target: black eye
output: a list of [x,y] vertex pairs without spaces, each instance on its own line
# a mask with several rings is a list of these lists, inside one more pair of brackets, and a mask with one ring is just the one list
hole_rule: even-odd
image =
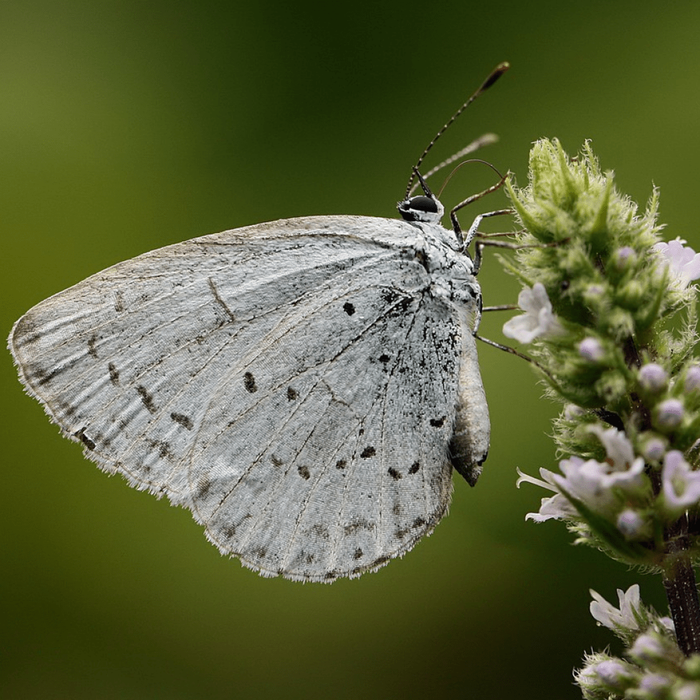
[[409,221],[423,221],[431,219],[431,216],[427,219],[422,216],[424,214],[435,214],[439,211],[437,201],[430,197],[423,195],[419,195],[403,201],[398,204],[398,210],[404,220]]
[[437,213],[438,209],[435,200],[427,196],[421,195],[410,198],[408,201],[409,208],[426,212]]

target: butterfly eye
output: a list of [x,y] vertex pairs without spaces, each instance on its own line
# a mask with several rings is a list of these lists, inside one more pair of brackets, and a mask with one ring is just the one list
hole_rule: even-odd
[[399,212],[404,220],[409,221],[426,221],[435,219],[434,215],[439,213],[439,209],[437,201],[433,198],[423,195],[418,195],[399,203],[398,208]]
[[421,195],[411,198],[408,202],[410,208],[425,212],[430,212],[437,213],[438,209],[435,200],[427,196]]

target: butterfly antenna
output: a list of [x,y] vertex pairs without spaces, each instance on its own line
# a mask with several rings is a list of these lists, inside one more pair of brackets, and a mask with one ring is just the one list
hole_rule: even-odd
[[414,167],[407,186],[405,199],[409,198],[412,186],[414,182],[416,170],[420,167],[424,159],[436,142],[473,101],[494,84],[510,67],[510,63],[504,62],[496,67],[477,90],[471,96],[444,125],[437,133],[425,149],[418,160]]
[[[485,146],[493,144],[498,141],[498,136],[491,133],[487,133],[476,139],[466,146],[428,171],[423,177],[426,180],[439,171],[463,157],[480,149]],[[411,197],[419,185],[419,182],[414,182],[409,191]]]

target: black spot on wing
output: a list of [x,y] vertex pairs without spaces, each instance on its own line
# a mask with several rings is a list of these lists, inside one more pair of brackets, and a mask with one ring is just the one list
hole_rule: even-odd
[[96,445],[94,441],[85,434],[85,429],[84,427],[74,433],[74,437],[78,439],[91,451],[95,449]]
[[94,333],[88,340],[87,344],[88,346],[88,351],[89,355],[95,358],[99,357],[98,356],[97,349],[97,342],[98,338]]
[[196,498],[201,500],[205,498],[211,490],[212,484],[208,478],[204,477],[197,483],[196,490]]
[[417,473],[420,468],[420,463],[416,460],[411,466],[408,471],[409,471],[409,474],[413,474]]
[[170,416],[172,420],[188,430],[192,430],[193,426],[192,420],[187,416],[183,414],[175,412],[171,412]]
[[119,384],[119,372],[114,364],[110,362],[108,365],[108,369],[109,373],[110,381],[113,385],[118,386]]
[[337,470],[342,470],[346,468],[347,464],[346,460],[342,459],[341,459],[337,461],[335,466]]
[[151,414],[155,413],[157,409],[152,396],[144,386],[140,385],[135,388],[140,397],[144,405]]
[[344,526],[344,531],[346,535],[350,535],[360,530],[372,531],[376,528],[375,524],[364,519],[359,517],[355,517],[352,521]]
[[343,306],[343,308],[345,312],[348,316],[352,316],[355,312],[355,308],[353,304],[346,302]]
[[246,390],[250,393],[254,393],[258,390],[253,375],[249,372],[244,373],[244,386]]
[[372,446],[368,446],[360,453],[360,457],[365,459],[370,458],[376,454],[376,449]]
[[66,368],[60,367],[56,368],[49,372],[45,370],[37,365],[33,365],[28,368],[27,376],[36,379],[36,384],[39,386],[43,386],[49,383],[54,378],[62,372]]
[[444,423],[445,419],[445,416],[443,416],[437,419],[430,419],[430,425],[434,427],[442,427]]
[[165,459],[174,463],[175,459],[175,455],[171,452],[170,446],[167,442],[158,440],[151,440],[147,439],[146,442],[153,450],[157,450],[159,455],[160,459]]
[[290,387],[287,388],[287,398],[289,401],[293,401],[297,399],[298,395],[298,392],[290,386]]
[[309,532],[312,533],[325,540],[327,540],[331,537],[328,529],[325,525],[319,524],[315,524],[310,528]]
[[299,466],[297,470],[300,476],[306,480],[310,479],[310,471],[308,467],[309,466],[302,465],[300,466]]
[[402,474],[398,471],[392,467],[388,468],[388,473],[392,478],[393,479],[397,481],[401,479],[402,478]]

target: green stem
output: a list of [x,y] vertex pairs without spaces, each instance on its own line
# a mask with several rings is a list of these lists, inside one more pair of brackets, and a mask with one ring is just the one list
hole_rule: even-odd
[[687,553],[689,547],[687,518],[684,516],[667,531],[667,545],[666,549],[670,563],[663,576],[663,582],[675,627],[678,644],[683,653],[688,656],[694,653],[700,653],[700,603],[694,569]]

